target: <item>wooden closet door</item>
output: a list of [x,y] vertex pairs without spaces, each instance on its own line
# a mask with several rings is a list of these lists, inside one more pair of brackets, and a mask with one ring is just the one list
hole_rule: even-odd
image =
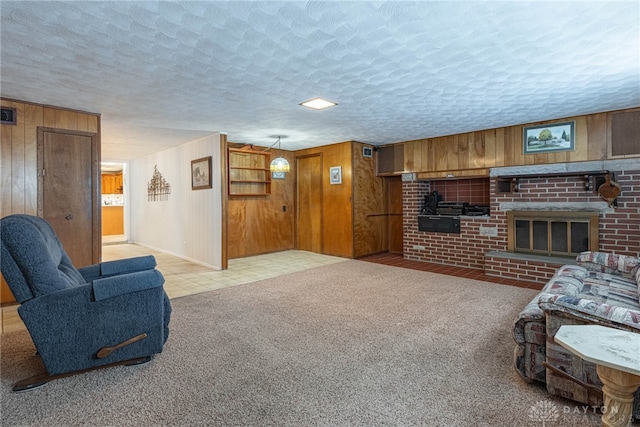
[[44,128],[38,128],[38,215],[49,222],[58,236],[65,250],[76,267],[86,266],[100,262],[101,225],[99,208],[100,186],[99,155],[96,134],[84,132]]
[[322,233],[322,159],[321,154],[307,157],[301,157],[297,159],[297,216],[296,220],[297,226],[297,249],[320,253],[323,251]]

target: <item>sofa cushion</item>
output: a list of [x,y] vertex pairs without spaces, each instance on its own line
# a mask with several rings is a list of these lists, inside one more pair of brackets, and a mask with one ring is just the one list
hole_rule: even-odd
[[[573,268],[562,267],[547,286],[551,285],[555,290],[543,290],[538,297],[541,311],[554,310],[575,314],[580,313],[631,326],[640,328],[640,298],[638,286],[636,279],[618,274],[604,273],[573,266]],[[581,289],[576,293],[577,286],[571,281],[586,272],[586,274],[581,281]]]
[[560,294],[575,296],[579,295],[584,285],[583,281],[589,275],[589,271],[582,267],[574,265],[565,265],[560,267],[556,273],[544,287],[542,291],[547,293]]
[[620,306],[633,309],[640,309],[638,287],[634,279],[618,275],[614,275],[605,273],[592,272],[589,276],[583,280],[584,287],[578,296],[584,299],[590,299],[600,303],[605,303],[615,306]]
[[636,276],[638,271],[640,271],[640,258],[610,253],[585,251],[579,254],[576,258],[578,264],[587,268],[590,270],[616,274],[621,274],[630,277]]
[[539,300],[540,308],[545,312],[564,312],[576,317],[582,318],[591,323],[596,322],[600,324],[606,325],[610,322],[628,326],[640,330],[640,309],[633,309],[606,303],[599,303],[594,300],[555,294],[542,294]]

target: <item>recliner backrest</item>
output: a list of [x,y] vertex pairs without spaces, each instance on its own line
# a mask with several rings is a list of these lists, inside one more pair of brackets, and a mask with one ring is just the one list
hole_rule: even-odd
[[84,278],[73,265],[52,228],[44,219],[30,215],[16,214],[0,219],[0,236],[2,243],[2,257],[0,264],[2,273],[16,299],[20,303],[36,297],[60,290],[84,284]]

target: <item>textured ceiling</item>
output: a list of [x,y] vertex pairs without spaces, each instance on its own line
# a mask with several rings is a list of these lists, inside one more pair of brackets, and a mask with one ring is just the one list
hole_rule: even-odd
[[[249,2],[101,2],[9,2],[1,1],[0,65],[1,96],[102,114],[103,155],[104,159],[123,160],[153,153],[215,131],[226,132],[230,141],[266,145],[273,143],[276,135],[283,135],[282,148],[291,150],[351,140],[374,144],[383,144],[590,113],[640,106],[640,1],[484,2],[397,2],[271,1]],[[339,105],[323,112],[307,109],[297,104],[319,95]]]

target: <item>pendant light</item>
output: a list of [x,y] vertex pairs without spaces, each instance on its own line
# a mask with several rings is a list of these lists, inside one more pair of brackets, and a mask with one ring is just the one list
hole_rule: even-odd
[[[289,163],[286,158],[281,157],[277,157],[272,160],[270,164],[270,172],[279,172],[281,173],[290,171],[290,167]],[[279,135],[277,140],[278,146],[279,151],[280,149],[280,137]]]

